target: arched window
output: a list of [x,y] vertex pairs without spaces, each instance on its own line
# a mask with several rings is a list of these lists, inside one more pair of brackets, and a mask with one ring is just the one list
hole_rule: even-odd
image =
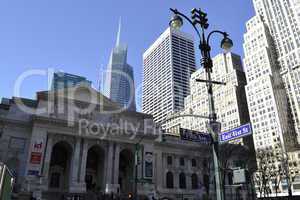
[[173,188],[174,186],[173,173],[171,172],[167,172],[166,177],[166,184],[167,188]]
[[209,184],[210,186],[209,180],[209,176],[206,174],[204,174],[203,177],[203,184],[205,188],[207,193],[209,192]]
[[181,157],[180,160],[180,165],[183,166],[185,165],[185,162],[183,157]]
[[172,165],[172,156],[167,156],[167,163],[168,165]]
[[181,189],[185,189],[186,187],[186,177],[184,173],[183,172],[179,174],[179,186]]
[[196,167],[197,166],[196,159],[192,159],[192,167]]
[[198,189],[198,178],[197,174],[194,173],[194,175],[193,173],[191,177],[192,189]]

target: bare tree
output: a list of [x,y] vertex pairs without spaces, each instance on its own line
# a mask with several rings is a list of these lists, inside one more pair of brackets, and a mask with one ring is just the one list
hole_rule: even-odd
[[270,172],[270,179],[273,184],[274,184],[276,197],[277,197],[279,189],[279,187],[281,183],[283,175],[283,172],[282,167],[280,164],[277,168],[275,164],[273,164],[269,167],[271,167]]
[[270,159],[270,153],[268,150],[264,149],[260,149],[256,151],[257,166],[257,170],[254,177],[255,184],[259,191],[260,195],[260,197],[265,197],[269,195],[270,189],[270,184],[269,186],[270,181],[270,177],[269,170],[272,164],[271,160]]
[[242,167],[248,170],[248,173],[251,174],[255,171],[254,170],[252,166],[254,164],[252,164],[255,158],[254,155],[247,146],[243,146],[239,144],[226,143],[219,145],[219,164],[221,171],[221,177],[223,192],[224,200],[226,199],[226,177],[231,177],[232,179],[232,166],[234,160],[236,164],[238,160],[238,167]]
[[279,187],[284,177],[286,177],[287,173],[285,169],[285,158],[280,150],[275,150],[277,151],[266,149],[261,149],[257,150],[256,156],[258,168],[255,174],[255,181],[256,187],[258,187],[260,195],[260,197],[264,196],[264,197],[268,196],[271,192],[272,185],[275,185],[274,186],[276,197],[279,191]]
[[278,151],[276,157],[277,155],[277,159],[280,163],[279,168],[281,168],[280,173],[282,181],[283,179],[287,182],[288,188],[288,195],[291,196],[292,196],[292,191],[291,187],[293,180],[295,177],[295,175],[291,173],[291,170],[294,170],[292,169],[297,168],[297,162],[294,161],[290,159],[287,152],[283,152],[282,148],[281,151]]

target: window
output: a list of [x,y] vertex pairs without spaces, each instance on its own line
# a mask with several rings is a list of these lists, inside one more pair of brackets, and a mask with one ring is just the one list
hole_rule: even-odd
[[196,159],[192,159],[192,167],[196,167],[197,166]]
[[197,174],[194,173],[194,175],[193,173],[191,177],[192,189],[198,189],[198,178]]
[[18,137],[11,137],[9,143],[9,148],[18,150],[23,151],[25,149],[26,139]]
[[231,185],[233,184],[233,173],[229,172],[231,173],[228,173],[228,184]]
[[182,156],[180,159],[180,165],[183,166],[185,165],[184,160],[184,158]]
[[209,177],[206,173],[204,176],[203,174],[203,184],[205,188],[207,193],[209,192],[209,188],[210,182],[209,181]]
[[168,165],[172,165],[172,157],[171,156],[167,156],[167,163]]
[[173,177],[173,173],[171,172],[167,172],[166,177],[166,184],[167,188],[173,188],[174,186]]
[[186,187],[186,178],[184,173],[183,172],[179,174],[179,186],[181,189],[185,189]]
[[208,163],[207,159],[204,159],[202,163],[203,167],[203,168],[207,168],[208,167]]

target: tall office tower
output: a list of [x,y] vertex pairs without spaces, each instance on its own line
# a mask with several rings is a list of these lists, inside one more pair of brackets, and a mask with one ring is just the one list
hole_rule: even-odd
[[58,72],[54,73],[51,86],[52,90],[57,90],[66,88],[71,87],[73,87],[80,84],[91,85],[91,81],[88,80],[84,77],[71,74],[62,72]]
[[[212,79],[218,81],[226,82],[226,85],[214,85],[213,88],[214,102],[218,120],[221,124],[221,132],[227,131],[249,122],[249,117],[245,91],[246,79],[244,71],[243,72],[241,57],[238,55],[229,52],[219,54],[213,58],[213,68]],[[179,114],[193,114],[197,115],[208,116],[209,112],[208,98],[207,93],[207,88],[205,83],[196,82],[196,79],[206,79],[205,70],[202,68],[192,74],[190,81],[191,89],[191,94],[185,98],[185,109]],[[171,120],[166,123],[166,129],[178,135],[179,127],[203,132],[207,132],[207,120],[205,119],[190,117],[184,117]],[[238,139],[232,142],[244,144],[246,143],[250,146],[253,146],[251,136],[244,139]]]
[[127,45],[123,44],[120,44],[120,39],[121,23],[120,21],[119,26],[116,45],[112,50],[107,70],[105,73],[105,78],[103,92],[106,96],[126,109],[134,111],[136,110],[135,97],[135,93],[134,78],[133,69],[127,62]]
[[247,84],[246,89],[248,103],[253,131],[254,144],[256,149],[274,149],[283,148],[284,151],[289,150],[295,147],[296,134],[291,119],[292,117],[289,112],[288,101],[286,97],[286,91],[283,86],[283,82],[280,76],[280,67],[277,60],[274,44],[268,28],[260,16],[256,16],[247,21],[247,31],[244,36],[244,49],[245,55],[244,64],[246,71]]
[[280,67],[280,73],[284,82],[288,97],[289,102],[291,109],[296,130],[298,134],[298,139],[300,142],[300,16],[300,1],[296,0],[276,0],[272,1],[268,0],[254,0],[254,5],[257,15],[261,15],[264,21],[268,27],[271,35],[274,41],[277,54],[277,59],[279,63]]
[[160,36],[146,51],[143,55],[143,85],[142,108],[143,112],[153,115],[155,122],[162,122],[168,114],[181,110],[184,106],[184,98],[190,93],[189,84],[189,79],[192,73],[196,70],[195,63],[195,59],[194,44],[192,36],[191,36],[173,28],[167,28]]

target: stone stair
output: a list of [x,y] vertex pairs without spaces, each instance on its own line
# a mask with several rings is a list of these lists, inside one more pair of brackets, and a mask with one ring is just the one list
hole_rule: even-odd
[[93,193],[90,192],[86,193],[66,193],[50,192],[46,192],[48,193],[43,193],[43,199],[41,200],[97,200],[97,195]]

